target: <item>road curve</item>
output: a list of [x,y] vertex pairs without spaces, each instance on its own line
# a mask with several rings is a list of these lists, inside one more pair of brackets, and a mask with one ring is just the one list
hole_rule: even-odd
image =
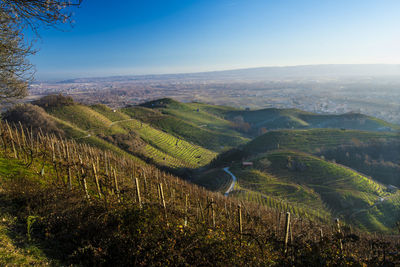
[[231,172],[229,171],[229,167],[226,167],[222,169],[231,176],[233,181],[232,182],[230,186],[227,191],[226,191],[224,195],[226,196],[230,195],[228,194],[233,191],[235,184],[237,180],[236,176]]

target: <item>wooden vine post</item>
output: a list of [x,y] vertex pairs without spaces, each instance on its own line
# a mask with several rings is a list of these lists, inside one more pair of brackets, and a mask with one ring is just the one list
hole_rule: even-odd
[[96,169],[95,163],[92,163],[93,173],[95,178],[96,186],[99,198],[101,199],[102,198],[102,194],[101,193],[99,181]]
[[142,203],[140,193],[139,182],[138,178],[135,178],[136,190],[137,196],[137,200],[139,204],[139,207],[142,208]]
[[120,202],[120,193],[118,183],[118,181],[115,168],[113,168],[114,183],[115,187],[115,192],[117,196],[118,202]]
[[6,122],[6,126],[7,126],[10,137],[12,147],[14,155],[14,159],[15,158],[17,159],[18,157],[16,149],[14,144],[14,140],[11,129],[8,123],[9,122]]
[[72,177],[70,161],[71,159],[70,160],[70,155],[68,143],[66,145],[66,150],[67,166],[68,182],[69,189],[72,190]]
[[324,236],[323,235],[323,231],[321,227],[320,230],[320,241],[323,241]]
[[185,213],[184,226],[186,227],[188,223],[188,194],[185,194]]
[[338,218],[336,218],[335,221],[337,228],[338,240],[339,246],[341,253],[343,250],[343,246],[341,236],[342,235],[341,231],[340,222]]
[[290,223],[290,212],[287,212],[286,214],[285,227],[285,231],[284,248],[284,252],[286,255],[287,251],[289,237]]
[[81,157],[82,156],[78,155],[80,163],[81,169],[82,179],[83,187],[85,194],[86,197],[89,201],[90,197],[88,193],[87,185],[86,180],[86,174],[83,166],[83,162]]
[[202,207],[200,200],[198,200],[198,205],[200,212],[201,218],[201,222],[204,222],[204,215]]
[[167,221],[167,214],[166,205],[163,192],[163,187],[161,182],[159,185],[159,192],[161,200],[161,204],[164,210],[165,214],[165,218]]
[[240,235],[240,241],[241,239],[243,226],[242,228],[242,217],[241,210],[241,206],[239,203],[238,208],[238,231]]
[[213,228],[215,228],[216,225],[215,218],[214,202],[213,198],[211,198],[211,199],[210,206],[211,209],[212,223]]

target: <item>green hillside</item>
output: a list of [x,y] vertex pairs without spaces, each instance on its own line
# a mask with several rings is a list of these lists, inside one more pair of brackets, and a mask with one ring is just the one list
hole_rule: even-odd
[[185,120],[173,115],[165,114],[161,111],[157,109],[152,109],[144,107],[136,106],[135,107],[123,108],[121,111],[127,114],[131,117],[142,121],[148,123],[152,126],[177,137],[185,140],[213,151],[219,151],[242,144],[249,140],[241,136],[237,133],[225,133],[225,128],[217,129],[210,129],[207,124],[201,124],[199,125],[194,123],[190,120]]
[[309,112],[305,112],[297,109],[281,109],[270,108],[251,111],[232,111],[227,113],[227,117],[231,120],[240,117],[251,125],[253,129],[253,133],[257,133],[260,128],[265,128],[269,130],[278,129],[298,129],[321,128],[332,128],[347,129],[371,131],[396,131],[400,130],[400,126],[393,124],[391,124],[379,119],[361,114],[355,113],[349,113],[337,115],[331,114],[318,114]]
[[[245,159],[254,163],[253,167],[241,167],[240,162],[232,164],[230,170],[237,177],[238,182],[235,188],[235,195],[245,195],[245,199],[256,201],[262,204],[274,207],[278,205],[286,205],[292,209],[294,213],[305,214],[322,219],[328,219],[334,217],[342,217],[349,223],[368,231],[389,231],[395,227],[394,221],[399,220],[400,216],[395,216],[390,212],[397,208],[396,204],[392,204],[388,201],[384,203],[387,207],[381,210],[381,214],[371,214],[367,216],[361,212],[373,209],[380,198],[390,198],[391,194],[387,192],[385,187],[369,178],[348,168],[304,153],[280,150],[257,155]],[[356,219],[352,214],[359,213]],[[312,211],[318,211],[317,215]]]
[[[397,209],[397,202],[385,191],[388,183],[397,185],[400,154],[394,150],[400,146],[399,135],[395,132],[376,130],[386,122],[358,114],[322,115],[291,109],[268,109],[256,111],[246,111],[228,107],[196,103],[182,103],[166,98],[116,110],[100,104],[87,106],[75,103],[70,99],[63,101],[62,95],[38,101],[46,110],[50,118],[65,137],[74,139],[78,143],[83,143],[114,152],[123,157],[130,157],[137,162],[154,164],[183,175],[192,182],[214,191],[225,192],[231,184],[231,176],[221,169],[228,166],[238,180],[230,196],[252,201],[274,209],[289,210],[294,214],[325,222],[331,221],[332,217],[341,216],[348,222],[368,231],[393,231],[393,221],[383,219],[385,215]],[[372,131],[323,128],[307,129],[314,126],[345,128],[363,120],[363,125]],[[254,162],[253,168],[241,168],[242,161]],[[267,124],[280,128],[305,128],[297,129],[272,130]],[[381,204],[376,202],[381,198],[386,199]],[[356,219],[352,214],[361,214]],[[256,135],[260,135],[252,140],[248,139]],[[268,129],[254,132],[263,127]],[[38,110],[38,114],[46,113]]]
[[[159,165],[174,168],[194,168],[208,164],[215,155],[215,153],[196,145],[190,143],[182,139],[152,127],[149,124],[141,122],[123,113],[111,109],[103,105],[95,105],[91,107],[76,104],[48,109],[48,112],[57,119],[61,128],[66,130],[70,137],[92,144],[97,143],[101,147],[115,147],[114,151],[123,149],[145,159],[150,159]],[[136,139],[135,144],[131,144],[131,140],[135,135],[141,139]]]
[[[324,263],[334,266],[356,265],[395,266],[399,264],[397,238],[387,235],[377,237],[353,230],[341,223],[338,228],[330,223],[322,223],[314,217],[324,218],[324,211],[304,212],[304,206],[253,191],[238,188],[231,194],[238,196],[229,198],[196,186],[147,164],[142,164],[122,155],[48,135],[33,135],[30,129],[2,123],[0,127],[2,138],[0,145],[0,266],[110,266],[163,265],[202,266],[218,265],[226,266],[318,266]],[[265,155],[272,165],[260,158],[257,167],[280,171],[280,157],[290,156],[299,160],[320,161],[316,158],[309,159],[306,155],[288,151],[281,151]],[[367,212],[379,220],[379,213],[397,212],[393,204],[399,201],[398,195],[385,195],[386,199],[372,208],[360,210],[352,214]],[[317,201],[311,189],[298,187],[288,178],[287,189],[276,186],[280,193],[291,192],[297,199],[301,196],[310,203]],[[264,175],[270,186],[280,182],[270,175]],[[255,171],[249,183],[263,183]],[[263,206],[244,200],[246,194],[253,202],[261,197]],[[285,223],[285,212],[291,212],[291,220]],[[217,170],[213,170],[205,175],[223,175]],[[263,193],[271,195],[272,190],[264,186]],[[374,195],[374,186],[367,186]],[[383,250],[388,255],[381,255]]]
[[283,149],[294,149],[310,153],[314,153],[319,151],[322,149],[328,149],[335,148],[342,145],[351,145],[372,142],[376,140],[383,140],[390,141],[399,139],[398,133],[378,132],[373,132],[350,130],[328,129],[312,129],[308,130],[288,130],[272,131],[256,138],[244,146],[244,151],[253,153],[258,152],[264,152],[269,150],[273,150],[278,148]]

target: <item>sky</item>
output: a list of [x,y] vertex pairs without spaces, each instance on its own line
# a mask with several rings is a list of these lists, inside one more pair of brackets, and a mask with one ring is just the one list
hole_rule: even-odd
[[81,7],[75,10],[74,25],[60,30],[45,28],[40,30],[41,39],[35,45],[40,51],[29,60],[36,66],[38,80],[45,80],[103,76],[194,72],[269,66],[280,66],[322,64],[400,64],[400,1],[396,0],[224,0],[114,0],[83,0]]

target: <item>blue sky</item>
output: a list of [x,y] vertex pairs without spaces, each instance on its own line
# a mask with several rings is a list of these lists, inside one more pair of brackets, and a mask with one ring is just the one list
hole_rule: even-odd
[[82,6],[75,10],[75,26],[62,32],[52,29],[41,29],[41,39],[36,46],[41,50],[30,59],[36,66],[38,79],[62,79],[66,78],[134,74],[190,72],[268,66],[345,63],[400,63],[400,1],[394,0],[317,0],[313,1],[291,0],[157,0],[117,0],[113,1],[99,0],[84,0]]

